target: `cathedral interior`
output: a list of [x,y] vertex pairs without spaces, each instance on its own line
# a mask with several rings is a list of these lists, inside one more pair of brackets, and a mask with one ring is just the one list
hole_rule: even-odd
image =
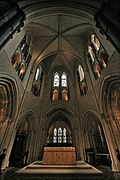
[[[82,161],[94,167],[95,165],[110,167],[113,173],[120,174],[120,161],[117,154],[120,150],[120,0],[114,0],[56,0],[1,0],[0,3],[0,154],[5,147],[8,150],[2,164],[2,170],[3,172],[9,167],[21,168],[34,162],[38,161],[55,165],[74,164],[77,162]],[[48,154],[54,151],[53,155]]]

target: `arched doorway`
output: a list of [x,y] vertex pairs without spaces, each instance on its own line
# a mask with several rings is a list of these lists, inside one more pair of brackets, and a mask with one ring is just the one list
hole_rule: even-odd
[[109,153],[108,148],[105,137],[101,122],[99,120],[94,113],[89,113],[91,112],[87,113],[86,117],[84,121],[83,131],[84,131],[83,137],[84,139],[85,151],[84,149],[85,155],[85,161],[93,165],[110,165],[111,163],[111,161]]
[[28,152],[26,150],[28,138],[28,127],[27,120],[26,122],[25,120],[21,122],[17,130],[16,135],[13,146],[10,157],[9,161],[9,165],[15,167],[19,167],[25,165],[23,164],[27,164],[27,162]]
[[40,142],[39,133],[38,131],[40,127],[39,126],[38,119],[34,111],[26,111],[28,112],[24,112],[19,118],[18,123],[17,121],[16,131],[13,136],[14,140],[10,156],[9,161],[9,165],[16,167],[21,166],[23,166],[36,160],[37,158],[38,160],[39,146]]

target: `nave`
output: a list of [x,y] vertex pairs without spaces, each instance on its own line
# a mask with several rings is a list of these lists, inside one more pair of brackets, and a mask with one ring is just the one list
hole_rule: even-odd
[[[2,162],[1,167],[3,173],[1,177],[3,179],[13,178],[19,180],[19,178],[48,179],[52,178],[57,179],[84,178],[105,178],[112,179],[119,178],[120,168],[120,68],[120,21],[119,17],[120,11],[120,0],[101,0],[97,1],[93,0],[28,0],[0,0],[0,155],[6,148],[6,153]],[[100,169],[103,173],[97,173]]]

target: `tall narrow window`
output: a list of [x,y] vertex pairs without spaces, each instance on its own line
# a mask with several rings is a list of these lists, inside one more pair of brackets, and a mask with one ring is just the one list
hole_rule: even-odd
[[35,80],[40,80],[41,78],[42,71],[42,67],[40,66],[39,66],[36,71],[35,78]]
[[91,60],[92,65],[95,61],[95,55],[93,50],[91,46],[88,46],[88,52],[90,56]]
[[78,68],[79,75],[80,79],[80,81],[84,80],[84,71],[81,65],[79,65]]
[[64,128],[63,131],[63,143],[67,143],[67,139],[66,128]]
[[63,72],[61,78],[61,86],[63,87],[67,87],[67,76],[65,72]]
[[61,81],[62,93],[61,91],[62,95],[62,100],[64,101],[68,101],[68,91],[67,80],[67,76],[65,72],[63,72],[61,76]]
[[90,40],[90,45],[88,47],[88,57],[90,61],[91,66],[96,79],[100,78],[101,74],[103,70],[106,66],[108,61],[108,55],[105,50],[104,48],[95,34],[92,34]]
[[80,94],[83,95],[87,93],[87,87],[85,77],[84,71],[81,65],[79,65],[78,68],[78,78],[80,90]]
[[59,87],[59,75],[57,71],[54,75],[54,82],[53,86],[55,87]]
[[58,143],[62,143],[62,128],[60,126],[58,129]]
[[32,87],[32,92],[35,96],[39,96],[40,95],[40,91],[42,82],[42,73],[43,75],[42,67],[40,66],[38,67],[37,67],[34,79]]
[[99,51],[101,44],[100,46],[100,42],[99,39],[94,35],[96,34],[92,34],[91,37],[91,41],[98,52],[98,49]]
[[23,39],[17,48],[11,59],[11,62],[17,73],[20,79],[23,80],[25,73],[27,70],[29,63],[31,59],[32,53],[31,44],[31,40],[30,36],[25,35]]
[[53,143],[57,143],[57,128],[54,129],[54,130]]

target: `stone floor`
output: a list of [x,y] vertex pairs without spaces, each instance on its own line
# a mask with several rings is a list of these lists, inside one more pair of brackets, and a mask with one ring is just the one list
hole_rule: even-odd
[[[88,174],[89,175],[85,174],[81,175],[82,174],[64,174],[66,173],[59,174],[55,174],[54,172],[54,168],[52,174],[46,174],[48,175],[42,174],[42,176],[33,176],[33,178],[32,178],[28,176],[28,179],[26,175],[25,174],[25,178],[20,178],[24,180],[26,179],[29,180],[31,179],[36,180],[89,180],[87,179],[92,180],[102,180],[100,179],[105,180],[120,180],[120,174],[118,173],[114,173],[112,172],[110,167],[106,166],[98,166],[94,169],[96,169],[96,168],[102,172],[102,177],[101,174],[99,176],[99,172],[97,176],[93,174],[93,176]],[[16,172],[19,172],[20,168],[8,167],[3,173],[0,177],[0,180],[18,180],[20,179],[16,177]]]

